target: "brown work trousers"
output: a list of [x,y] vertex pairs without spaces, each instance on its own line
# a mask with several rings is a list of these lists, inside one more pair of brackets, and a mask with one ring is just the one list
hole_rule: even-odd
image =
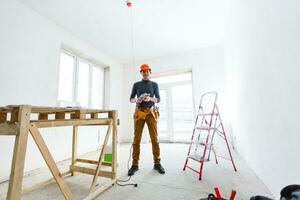
[[160,149],[158,141],[157,123],[158,115],[153,108],[139,108],[137,107],[134,114],[134,136],[132,157],[133,159],[132,164],[134,165],[138,165],[139,163],[140,149],[140,144],[142,136],[142,134],[145,123],[147,123],[148,128],[152,144],[152,150],[154,162],[154,164],[160,164]]

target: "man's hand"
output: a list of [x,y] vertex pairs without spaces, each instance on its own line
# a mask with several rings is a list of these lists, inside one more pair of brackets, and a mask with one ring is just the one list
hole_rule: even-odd
[[143,100],[144,99],[138,98],[136,99],[136,103],[141,103]]
[[156,103],[157,103],[157,98],[153,98],[149,96],[147,96],[143,98],[134,98],[130,100],[130,102],[135,103],[142,103],[143,101],[146,102],[151,102],[149,101]]
[[153,98],[149,96],[148,96],[144,98],[143,97],[143,101],[148,102],[152,102],[157,103],[157,98]]
[[142,99],[140,98],[134,98],[130,99],[130,102],[133,103],[141,103],[142,101]]
[[151,98],[150,96],[150,101],[155,102],[153,103],[157,103],[157,98]]

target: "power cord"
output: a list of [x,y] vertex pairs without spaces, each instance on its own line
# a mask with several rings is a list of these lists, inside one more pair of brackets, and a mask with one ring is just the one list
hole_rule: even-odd
[[[134,28],[133,27],[133,11],[131,7],[132,7],[132,3],[128,0],[126,2],[126,4],[130,9],[131,31],[131,41],[132,49],[131,47],[132,53],[132,64],[134,67],[135,63],[135,58],[134,41],[133,32]],[[120,186],[127,186],[134,185],[132,186],[136,187],[139,185],[136,183],[132,183],[120,184],[121,181],[122,183],[130,181],[131,177],[130,175],[126,180],[123,180],[117,179],[116,184]],[[131,155],[132,149],[133,146],[131,145],[129,158],[128,161],[127,166],[127,170],[129,170],[129,163],[131,159]]]
[[[135,187],[138,187],[138,184],[136,183],[125,183],[126,182],[130,181],[131,177],[130,175],[128,178],[124,180],[118,179],[117,178],[116,184],[120,186],[131,186],[131,185]],[[127,170],[129,170],[129,164],[131,159],[131,155],[133,146],[131,145],[129,157],[127,164]],[[124,183],[126,184],[120,184],[123,183]]]

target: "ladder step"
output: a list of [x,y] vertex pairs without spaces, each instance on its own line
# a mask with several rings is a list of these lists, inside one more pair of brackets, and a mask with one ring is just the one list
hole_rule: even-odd
[[206,146],[205,145],[203,142],[195,141],[191,141],[192,144],[198,144],[202,146]]
[[196,127],[197,130],[208,130],[206,131],[211,130],[219,130],[217,128],[211,127]]
[[[192,144],[198,144],[202,146],[205,146],[205,143],[203,142],[195,141],[191,141]],[[209,147],[213,145],[212,143],[208,143],[207,146]]]
[[202,156],[198,156],[200,157],[193,155],[195,156],[190,155],[189,157],[188,155],[188,158],[198,162],[203,162],[201,160]]
[[217,117],[218,113],[199,113],[198,116],[203,116],[216,115]]
[[187,165],[186,166],[186,167],[195,172],[199,174],[199,171],[198,171],[191,167]]
[[[202,156],[194,155],[189,155],[188,158],[198,162],[203,162]],[[210,161],[207,159],[205,160],[203,161],[205,162]]]

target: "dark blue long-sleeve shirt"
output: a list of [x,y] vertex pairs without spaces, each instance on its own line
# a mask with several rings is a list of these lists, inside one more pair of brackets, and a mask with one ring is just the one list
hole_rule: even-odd
[[[153,97],[157,98],[158,102],[160,101],[160,97],[158,85],[156,82],[149,80],[142,80],[135,83],[134,84],[132,88],[132,93],[131,91],[130,99],[135,98],[137,95],[138,99],[142,94],[147,93],[151,95],[149,96],[153,98]],[[137,108],[138,107],[145,108],[151,108],[155,103],[151,101],[147,102],[144,102],[144,101],[140,103],[136,103]]]

